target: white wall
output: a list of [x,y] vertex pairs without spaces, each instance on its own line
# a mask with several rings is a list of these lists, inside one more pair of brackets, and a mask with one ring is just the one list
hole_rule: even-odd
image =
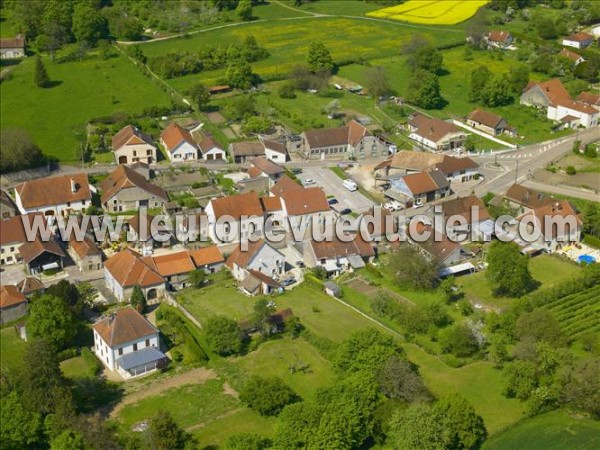
[[[148,347],[154,347],[160,350],[159,334],[155,333],[127,343],[111,348],[94,329],[94,351],[96,355],[106,367],[113,371],[117,370],[116,362],[119,357],[134,351],[134,345],[137,345],[137,351],[147,347],[146,340],[149,340]],[[122,354],[119,354],[119,349],[122,349]]]
[[197,160],[199,152],[197,148],[187,142],[184,141],[177,146],[173,151],[167,151],[168,154],[171,161],[176,162],[188,160]]

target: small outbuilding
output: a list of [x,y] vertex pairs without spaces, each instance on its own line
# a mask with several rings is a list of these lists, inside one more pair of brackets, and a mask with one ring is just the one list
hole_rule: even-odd
[[324,289],[326,294],[332,297],[339,298],[342,296],[342,289],[336,284],[330,281],[328,281],[324,283]]

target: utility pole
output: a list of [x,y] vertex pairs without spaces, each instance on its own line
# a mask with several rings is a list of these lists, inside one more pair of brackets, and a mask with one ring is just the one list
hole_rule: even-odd
[[516,163],[515,176],[515,184],[517,184],[518,173],[519,161],[520,160],[516,159]]

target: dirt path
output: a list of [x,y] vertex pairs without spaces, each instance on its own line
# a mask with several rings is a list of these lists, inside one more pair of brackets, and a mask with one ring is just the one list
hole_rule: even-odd
[[217,373],[210,369],[202,368],[198,368],[170,378],[158,380],[148,386],[145,386],[138,391],[127,395],[115,407],[110,413],[109,418],[114,419],[125,406],[136,403],[146,398],[158,395],[170,389],[186,385],[193,385],[204,384],[206,381],[218,378]]
[[196,424],[193,425],[187,428],[186,429],[187,432],[192,432],[196,430],[200,429],[215,421],[229,417],[238,413],[242,411],[246,408],[238,408],[236,409],[230,410],[216,417],[209,421]]

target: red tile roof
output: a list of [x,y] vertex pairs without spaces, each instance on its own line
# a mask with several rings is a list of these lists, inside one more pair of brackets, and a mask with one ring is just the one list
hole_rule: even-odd
[[524,92],[527,92],[536,86],[539,86],[540,90],[544,93],[552,105],[556,105],[560,101],[569,100],[570,96],[568,92],[560,80],[556,78],[543,82],[539,82],[530,81],[524,90]]
[[309,243],[314,253],[317,260],[324,258],[329,259],[354,255],[359,255],[362,257],[367,257],[374,256],[374,250],[370,243],[364,241],[360,233],[351,240],[347,242],[340,240],[336,235],[331,241],[325,241],[318,242],[310,239]]
[[467,223],[471,223],[471,208],[474,207],[478,208],[478,221],[481,222],[490,219],[489,213],[483,201],[473,195],[466,197],[453,199],[446,201],[441,204],[443,213],[446,219],[452,216],[460,216],[466,219]]
[[100,250],[90,236],[85,235],[83,240],[79,242],[76,238],[75,233],[72,233],[69,241],[69,245],[75,252],[82,259],[88,256],[101,255],[101,251]]
[[110,199],[125,189],[136,187],[145,191],[152,195],[161,198],[165,201],[168,201],[168,196],[164,189],[147,181],[145,177],[129,167],[124,165],[120,165],[101,183],[102,194],[101,201],[104,206]]
[[271,193],[281,197],[283,193],[288,191],[295,190],[301,190],[304,188],[300,184],[293,180],[287,175],[283,175],[275,184],[271,189]]
[[158,333],[157,329],[139,313],[131,307],[127,307],[116,311],[116,312],[94,325],[94,329],[106,343],[108,346],[112,347],[139,340],[146,337]]
[[17,36],[13,38],[4,38],[0,39],[0,48],[6,49],[13,48],[24,48],[25,46],[25,38],[21,36]]
[[260,156],[251,160],[251,165],[259,169],[263,173],[264,173],[268,176],[277,175],[283,173],[284,171],[283,167],[282,167],[270,160],[265,157]]
[[[53,177],[32,180],[20,184],[15,187],[15,191],[19,194],[23,207],[27,209],[45,206],[57,205],[78,202],[84,200],[91,200],[92,196],[86,173],[80,173],[78,174],[57,176]],[[71,181],[73,180],[75,184],[75,192],[72,191]]]
[[500,123],[503,119],[501,117],[490,112],[485,111],[481,109],[477,109],[468,114],[468,119],[472,120],[479,123],[492,128],[496,128]]
[[11,285],[4,285],[0,287],[0,308],[6,308],[18,305],[27,301],[25,295],[18,290],[15,286]]
[[149,145],[154,146],[152,139],[149,135],[143,133],[138,129],[131,125],[127,125],[112,137],[112,147],[113,151],[117,150],[126,145],[136,145],[145,143]]
[[225,263],[231,270],[235,264],[240,267],[245,268],[250,262],[253,258],[265,245],[269,245],[262,238],[254,242],[248,242],[246,251],[242,250],[241,246],[237,246],[236,248],[227,259]]
[[270,212],[281,211],[282,209],[281,198],[277,196],[272,196],[268,197],[262,197],[260,198],[263,208],[265,212]]
[[46,220],[42,212],[16,216],[7,219],[0,220],[0,244],[2,246],[13,243],[18,244],[23,243],[27,241],[24,224],[24,221],[28,221],[30,225],[34,223],[35,217],[40,217],[41,225],[45,227]]
[[140,254],[128,248],[111,256],[105,263],[105,267],[122,287],[131,287],[139,284],[141,287],[158,285],[164,283],[164,279],[155,269],[144,262]]
[[577,100],[583,103],[590,105],[600,106],[600,94],[595,94],[591,92],[581,92],[577,98]]
[[238,220],[243,216],[263,216],[263,210],[259,198],[258,193],[252,191],[247,193],[226,197],[211,200],[214,213],[217,218],[228,215]]
[[308,143],[311,148],[318,148],[349,144],[354,146],[365,136],[371,136],[372,134],[362,125],[354,120],[351,120],[347,125],[340,127],[324,129],[317,129],[305,131],[304,135]]
[[29,276],[19,282],[16,286],[19,291],[26,295],[30,294],[34,292],[40,291],[44,289],[44,286],[40,280],[34,277]]
[[510,32],[504,31],[494,30],[489,32],[487,36],[489,41],[503,43],[508,41],[511,36]]
[[221,252],[217,246],[210,246],[191,251],[190,252],[192,258],[194,262],[197,267],[202,267],[208,265],[220,263],[224,262],[224,258]]
[[35,241],[23,243],[19,248],[19,252],[25,263],[30,263],[43,253],[47,252],[62,257],[66,256],[56,241],[52,239],[48,241],[43,241],[37,237]]
[[167,277],[191,272],[196,268],[189,251],[180,251],[178,252],[155,256],[147,256],[142,258],[142,261],[157,272],[163,277]]
[[181,127],[177,124],[173,122],[161,133],[161,138],[165,145],[168,151],[171,152],[179,145],[184,141],[195,147],[197,147],[196,143],[189,131]]
[[330,207],[325,192],[319,187],[287,190],[281,194],[288,215],[294,216],[297,215],[301,215],[312,214],[329,211]]
[[591,34],[583,32],[578,32],[564,38],[566,40],[578,42],[583,42],[591,40],[595,37]]
[[582,56],[572,51],[565,48],[563,48],[559,55],[559,56],[567,58],[573,61],[573,62],[577,62]]
[[402,177],[405,183],[413,195],[416,195],[434,191],[448,186],[447,180],[445,184],[433,176],[431,172],[420,172],[407,175]]
[[423,138],[436,143],[443,139],[446,135],[453,133],[460,133],[461,129],[451,123],[435,118],[427,118],[417,113],[410,122],[410,125],[416,128],[416,130],[412,132]]

